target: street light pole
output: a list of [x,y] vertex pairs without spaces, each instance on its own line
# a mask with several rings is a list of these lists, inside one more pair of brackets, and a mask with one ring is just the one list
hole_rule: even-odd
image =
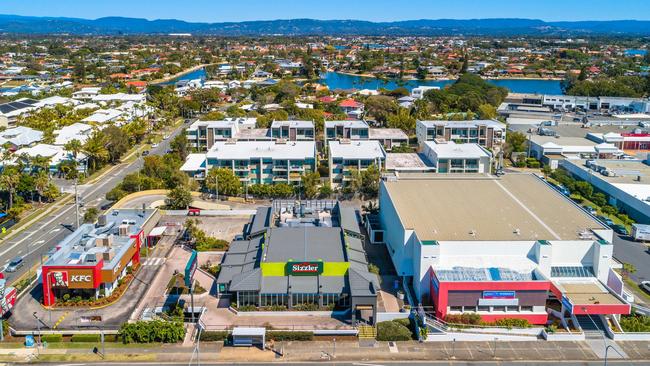
[[79,228],[80,224],[79,209],[79,199],[77,187],[77,177],[75,177],[74,184],[75,203],[76,221],[76,228]]

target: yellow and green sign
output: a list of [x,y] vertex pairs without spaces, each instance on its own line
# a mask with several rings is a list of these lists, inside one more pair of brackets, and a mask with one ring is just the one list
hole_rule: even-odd
[[317,261],[304,261],[302,262],[287,262],[286,267],[286,271],[287,275],[296,276],[315,276],[319,275],[323,273],[323,262]]

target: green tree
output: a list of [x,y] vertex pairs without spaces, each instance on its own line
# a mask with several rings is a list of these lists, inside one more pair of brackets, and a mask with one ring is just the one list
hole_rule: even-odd
[[361,172],[360,180],[361,180],[360,190],[365,198],[373,198],[377,196],[379,191],[380,171],[377,166],[373,164],[374,165],[369,166],[365,171]]
[[13,209],[14,197],[17,187],[20,182],[21,175],[19,171],[14,167],[9,166],[9,167],[6,166],[3,171],[0,175],[0,189],[6,191],[8,195],[8,209]]
[[633,264],[629,263],[623,263],[622,269],[621,273],[624,278],[629,278],[629,275],[632,274],[636,273],[637,269],[636,268]]
[[315,198],[319,193],[320,175],[317,171],[310,173],[306,174],[301,177],[301,180],[304,198],[311,199]]
[[232,196],[236,196],[240,194],[242,186],[241,182],[238,177],[234,174],[232,170],[225,168],[216,168],[216,167],[209,170],[205,182],[206,188],[213,191],[218,190],[219,195]]
[[97,219],[99,215],[99,210],[95,207],[89,207],[84,214],[83,218],[83,222],[88,223],[94,223]]
[[506,142],[505,151],[507,156],[514,152],[522,152],[526,151],[527,141],[527,137],[524,133],[517,131],[509,132],[506,137]]
[[109,152],[106,147],[106,139],[105,135],[100,132],[95,131],[87,140],[83,147],[83,151],[88,157],[91,163],[92,169],[94,172],[97,168],[98,164],[102,164],[109,159]]
[[288,198],[293,197],[295,193],[294,190],[293,186],[290,185],[285,183],[281,183],[271,186],[273,187],[272,191],[273,197],[280,198]]
[[498,116],[497,111],[495,107],[490,104],[481,104],[478,109],[478,114],[480,119],[494,119]]
[[193,200],[191,193],[185,186],[179,186],[169,191],[167,197],[166,204],[172,209],[180,210],[189,208]]
[[409,110],[400,107],[396,114],[390,114],[387,118],[387,126],[390,128],[397,128],[402,130],[408,134],[415,132],[416,120],[414,117],[410,115]]
[[34,185],[39,197],[39,203],[42,203],[42,197],[44,197],[45,193],[48,188],[50,184],[49,174],[42,170],[40,171],[39,171],[34,179]]

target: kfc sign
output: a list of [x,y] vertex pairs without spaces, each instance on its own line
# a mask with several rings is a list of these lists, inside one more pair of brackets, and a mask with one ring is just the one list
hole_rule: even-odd
[[297,262],[299,263],[292,262],[288,262],[287,265],[287,269],[288,275],[300,276],[301,275],[307,276],[312,275],[318,275],[322,274],[323,270],[323,262]]
[[50,273],[50,281],[53,287],[68,287],[69,282],[68,281],[68,272],[60,271],[55,271]]
[[66,271],[53,271],[50,275],[50,282],[53,287],[68,287],[72,284],[73,285],[80,285],[91,284],[93,280],[92,274],[78,273],[70,273]]

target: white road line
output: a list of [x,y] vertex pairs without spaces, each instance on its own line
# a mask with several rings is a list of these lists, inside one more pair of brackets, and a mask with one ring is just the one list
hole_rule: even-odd
[[[0,253],[0,257],[5,255],[16,248],[20,244],[30,238],[37,231],[34,231],[23,237],[23,238]],[[68,206],[57,214],[50,220],[39,226],[45,227],[51,224],[56,220],[74,208],[74,206]],[[90,192],[86,195],[89,196],[99,191],[102,187],[110,182],[110,180],[104,180],[103,183],[99,184]],[[39,222],[35,222],[33,225],[37,224]],[[116,168],[120,166],[119,165],[114,167]]]
[[36,244],[40,244],[45,242],[45,240],[40,240],[36,242]]
[[52,230],[50,231],[52,232],[58,232],[62,229],[60,228],[56,228]]

